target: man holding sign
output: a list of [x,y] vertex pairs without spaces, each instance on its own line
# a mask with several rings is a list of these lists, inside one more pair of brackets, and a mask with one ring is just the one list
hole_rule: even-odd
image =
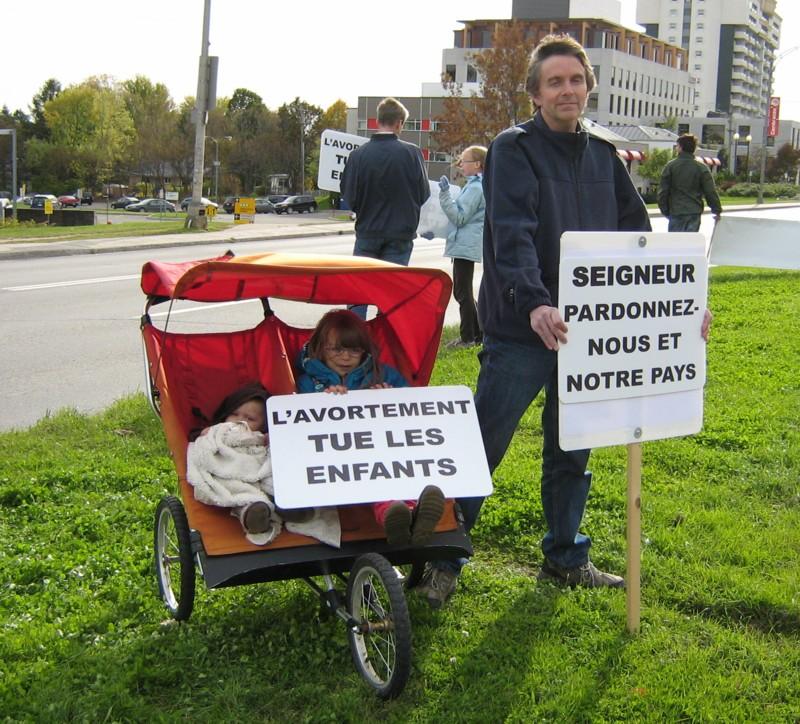
[[[623,578],[598,570],[589,560],[590,538],[579,531],[592,477],[586,470],[590,450],[562,451],[558,442],[557,349],[566,339],[567,328],[557,308],[560,236],[567,230],[650,230],[648,214],[612,144],[588,134],[579,122],[588,94],[596,84],[592,67],[582,46],[569,36],[547,36],[532,53],[526,85],[537,112],[531,120],[502,132],[490,145],[484,176],[486,219],[484,235],[484,271],[479,298],[479,316],[485,332],[476,396],[476,407],[490,471],[499,466],[522,416],[544,386],[547,395],[543,413],[542,505],[548,529],[541,546],[545,557],[540,577],[571,585],[623,587]],[[476,522],[482,499],[460,500],[468,529]],[[432,586],[449,595],[455,587],[453,567],[433,577],[453,579],[448,593],[444,585]]]

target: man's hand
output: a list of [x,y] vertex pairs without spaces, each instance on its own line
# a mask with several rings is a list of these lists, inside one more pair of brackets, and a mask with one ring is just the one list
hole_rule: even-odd
[[701,335],[703,339],[707,342],[708,340],[710,328],[713,318],[713,316],[709,309],[705,309],[703,320],[701,326]]
[[547,348],[554,351],[559,350],[559,343],[567,343],[566,333],[569,329],[561,317],[558,309],[550,306],[542,305],[531,311],[529,315],[531,327],[539,336]]

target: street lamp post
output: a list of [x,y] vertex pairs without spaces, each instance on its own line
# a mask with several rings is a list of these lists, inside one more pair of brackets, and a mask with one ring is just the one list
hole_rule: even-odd
[[745,175],[748,182],[750,178],[749,160],[752,137],[749,133],[745,139],[747,145],[746,156],[745,171]]
[[[219,157],[219,140],[210,136],[206,136],[206,138],[212,141],[215,145],[215,156],[213,164],[214,166],[214,200],[219,203],[218,187],[220,162]],[[224,136],[223,139],[228,141],[232,140],[232,136]]]
[[733,170],[734,178],[738,178],[738,144],[740,137],[738,131],[733,134],[734,147],[733,166]]

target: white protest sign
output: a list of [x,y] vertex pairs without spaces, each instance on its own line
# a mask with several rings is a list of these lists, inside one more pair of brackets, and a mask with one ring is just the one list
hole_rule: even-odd
[[492,485],[470,389],[464,386],[444,386],[349,391],[346,395],[322,393],[273,396],[266,402],[276,504],[284,508],[339,505],[401,499],[416,499],[425,485],[436,484],[449,497],[485,496],[491,493]]
[[711,264],[797,270],[800,269],[800,222],[781,219],[723,216],[715,226],[711,241]]
[[707,298],[707,265],[704,236],[698,233],[572,232],[562,235],[559,289],[559,310],[568,327],[567,341],[559,350],[559,383],[560,443],[563,450],[629,443],[695,433],[702,427],[702,389],[705,382],[705,345],[700,333]]
[[341,174],[345,167],[347,159],[352,151],[367,142],[369,138],[326,129],[321,135],[318,180],[317,184],[320,189],[339,192]]

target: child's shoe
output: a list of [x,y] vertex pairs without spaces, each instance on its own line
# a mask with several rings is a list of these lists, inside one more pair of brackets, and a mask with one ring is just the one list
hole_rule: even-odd
[[402,501],[395,501],[387,509],[384,516],[383,525],[387,541],[391,545],[407,545],[411,539],[411,533],[412,513],[408,506]]
[[443,515],[445,498],[440,488],[434,485],[429,485],[424,488],[420,495],[413,513],[413,519],[411,527],[411,543],[415,546],[422,546],[429,542],[439,521]]
[[242,514],[241,521],[243,526],[248,533],[264,533],[270,530],[272,526],[270,507],[265,502],[257,501],[246,506]]

